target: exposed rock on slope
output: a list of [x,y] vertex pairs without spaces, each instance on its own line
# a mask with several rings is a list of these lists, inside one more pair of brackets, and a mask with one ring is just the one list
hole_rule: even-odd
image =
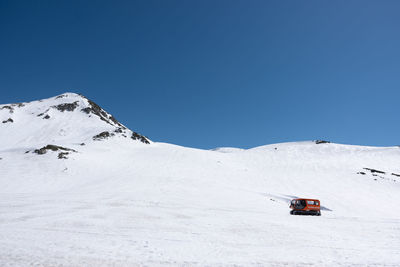
[[378,179],[376,178],[380,178],[380,179],[389,181],[393,182],[397,182],[398,180],[399,179],[395,177],[400,177],[400,174],[399,174],[392,172],[387,172],[375,169],[369,168],[363,168],[363,171],[357,172],[357,174],[363,175],[372,176],[373,180],[377,181]]
[[330,142],[331,141],[321,140],[315,140],[315,143],[318,144],[329,144]]
[[74,111],[78,105],[78,101],[76,101],[72,103],[65,103],[54,106],[52,107],[62,112],[67,111]]
[[12,124],[13,120],[14,119],[9,118],[9,119],[2,121],[2,123],[7,123],[11,122]]
[[102,108],[92,101],[84,97],[88,102],[89,104],[89,106],[85,108],[81,109],[81,111],[86,113],[89,114],[93,114],[97,116],[102,120],[111,125],[116,125],[125,129],[127,128],[124,126],[119,122],[111,115],[104,111]]
[[48,145],[38,149],[36,149],[32,152],[40,155],[46,154],[49,151],[54,151],[52,152],[60,151],[62,151],[58,153],[58,159],[67,159],[67,155],[68,155],[72,152],[77,152],[76,150],[59,146],[55,145]]
[[59,146],[53,145],[48,145],[46,146],[35,150],[34,153],[41,154],[46,154],[48,150],[55,151],[61,150],[64,151],[71,151],[76,152],[75,150]]

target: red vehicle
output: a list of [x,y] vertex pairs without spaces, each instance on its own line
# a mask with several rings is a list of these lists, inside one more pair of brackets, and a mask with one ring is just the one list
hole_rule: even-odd
[[309,199],[300,198],[296,199],[292,199],[290,206],[291,209],[290,214],[295,215],[314,215],[319,216],[321,215],[320,208],[320,201],[316,199]]

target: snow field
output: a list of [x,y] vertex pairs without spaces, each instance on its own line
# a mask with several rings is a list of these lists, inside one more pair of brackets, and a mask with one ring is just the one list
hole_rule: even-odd
[[[12,115],[14,122],[0,124],[0,266],[400,266],[400,178],[395,175],[400,173],[400,147],[382,148],[308,142],[275,144],[250,149],[220,148],[210,151],[154,142],[146,144],[119,135],[99,141],[93,140],[93,136],[104,131],[114,131],[116,126],[79,111],[89,103],[77,94],[26,103],[12,112],[0,105],[0,119],[6,120]],[[318,198],[322,203],[322,216],[289,216],[288,202],[295,197]],[[78,151],[68,155],[68,159],[58,159],[58,152],[49,151],[42,156],[31,152],[48,144],[61,145]],[[72,112],[49,109],[49,120],[37,116],[52,106],[78,101],[78,108]],[[386,173],[374,173],[363,168],[379,170]]]

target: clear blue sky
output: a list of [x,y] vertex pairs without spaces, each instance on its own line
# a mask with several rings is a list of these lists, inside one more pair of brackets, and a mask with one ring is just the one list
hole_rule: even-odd
[[0,103],[27,101],[50,97],[67,91],[81,93],[99,104],[131,129],[144,134],[153,140],[200,148],[211,148],[221,146],[250,147],[279,142],[324,139],[340,143],[387,146],[400,144],[400,1],[320,1],[256,1],[185,1],[10,1],[0,0]]

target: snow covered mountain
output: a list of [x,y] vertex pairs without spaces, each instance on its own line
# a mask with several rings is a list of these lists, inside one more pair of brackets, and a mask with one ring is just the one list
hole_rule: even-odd
[[0,121],[2,122],[0,134],[0,147],[4,149],[10,148],[27,147],[44,145],[48,143],[67,144],[81,144],[113,137],[126,138],[130,138],[147,144],[151,143],[147,138],[128,129],[95,103],[83,96],[73,93],[66,93],[61,95],[47,99],[25,103],[18,103],[14,104],[0,105]]
[[[213,150],[202,150],[155,142],[128,129],[93,102],[77,94],[67,93],[56,97],[34,102],[0,106],[0,253],[0,266],[23,266],[31,265],[94,266],[303,266],[348,266],[357,265],[400,266],[400,147],[368,147],[345,145],[315,141],[274,144],[249,149],[221,148]],[[295,197],[319,198],[323,207],[321,217],[289,215],[288,202]]]

